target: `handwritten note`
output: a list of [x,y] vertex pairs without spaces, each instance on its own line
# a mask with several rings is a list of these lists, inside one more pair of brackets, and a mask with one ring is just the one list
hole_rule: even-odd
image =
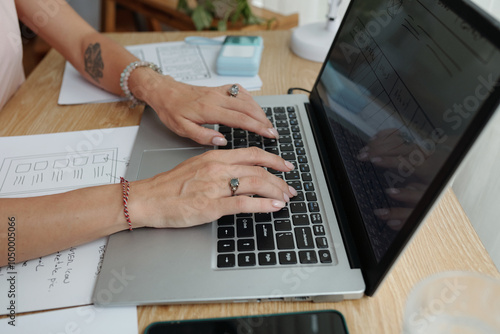
[[[108,129],[29,136],[0,138],[0,197],[26,197],[52,194],[88,186],[116,183],[125,172],[138,126]],[[13,304],[16,313],[89,304],[104,252],[106,241],[106,237],[84,245],[78,246],[36,259],[17,264],[11,267],[0,267],[0,314],[8,314]]]

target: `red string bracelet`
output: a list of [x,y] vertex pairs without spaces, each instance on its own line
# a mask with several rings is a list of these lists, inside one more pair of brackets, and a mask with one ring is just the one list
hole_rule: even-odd
[[130,191],[130,186],[129,181],[128,181],[122,177],[120,177],[120,182],[122,185],[123,194],[124,214],[126,220],[129,226],[129,230],[132,231],[132,225],[129,214],[128,209],[128,198]]

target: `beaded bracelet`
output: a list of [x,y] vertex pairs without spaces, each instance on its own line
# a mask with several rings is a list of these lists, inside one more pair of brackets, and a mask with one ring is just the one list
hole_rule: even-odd
[[129,181],[128,181],[122,177],[120,177],[120,182],[122,185],[123,198],[124,210],[124,215],[129,227],[129,230],[132,231],[132,225],[128,210],[128,198],[130,191],[130,186]]
[[134,108],[138,105],[144,105],[144,102],[137,99],[131,92],[128,86],[128,80],[132,71],[140,67],[148,67],[152,69],[162,75],[161,69],[155,64],[151,62],[141,61],[134,61],[125,68],[121,74],[120,79],[120,86],[127,98],[131,101],[130,108]]

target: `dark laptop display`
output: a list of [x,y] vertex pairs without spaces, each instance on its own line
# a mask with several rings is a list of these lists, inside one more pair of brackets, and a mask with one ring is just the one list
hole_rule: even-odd
[[[476,137],[498,103],[499,96],[500,56],[497,35],[494,41],[488,34],[498,30],[460,1],[453,4],[433,0],[403,1],[374,0],[361,2],[354,0],[340,30],[311,97],[314,109],[325,111],[312,117],[322,129],[322,137],[316,140],[332,142],[328,156],[329,178],[339,191],[331,190],[337,206],[346,215],[340,218],[349,243],[355,244],[359,252],[352,251],[353,264],[359,263],[366,275],[368,294],[374,290],[427,211],[431,203],[445,185],[468,148],[464,142]],[[465,24],[464,15],[469,15],[474,19]],[[478,22],[474,27],[470,22]]]

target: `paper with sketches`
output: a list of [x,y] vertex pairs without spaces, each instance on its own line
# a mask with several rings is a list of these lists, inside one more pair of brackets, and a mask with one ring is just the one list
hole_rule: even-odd
[[[52,194],[89,186],[117,183],[126,170],[138,127],[128,127],[39,135],[0,138],[0,197],[26,197]],[[13,305],[15,313],[90,304],[95,281],[100,268],[106,242],[106,237],[87,244],[75,247],[47,256],[10,266],[0,267],[0,314],[10,314]]]
[[[238,83],[248,90],[259,90],[263,83],[258,75],[253,77],[223,76],[216,74],[216,61],[221,45],[201,45],[189,44],[183,42],[168,42],[126,46],[128,50],[141,60],[149,61],[159,65],[165,75],[169,75],[179,81],[198,86],[208,86],[212,87],[221,85]],[[103,103],[124,100],[124,98],[107,92],[95,86],[83,78],[79,73],[70,63],[66,62],[58,103],[64,105],[90,103]]]
[[15,326],[8,323],[13,321],[7,318],[0,320],[0,333],[5,334],[36,333],[42,334],[61,333],[80,333],[103,334],[115,333],[126,334],[137,334],[138,330],[137,311],[136,307],[123,307],[103,308],[91,306],[78,307],[41,313],[19,316],[14,321]]

